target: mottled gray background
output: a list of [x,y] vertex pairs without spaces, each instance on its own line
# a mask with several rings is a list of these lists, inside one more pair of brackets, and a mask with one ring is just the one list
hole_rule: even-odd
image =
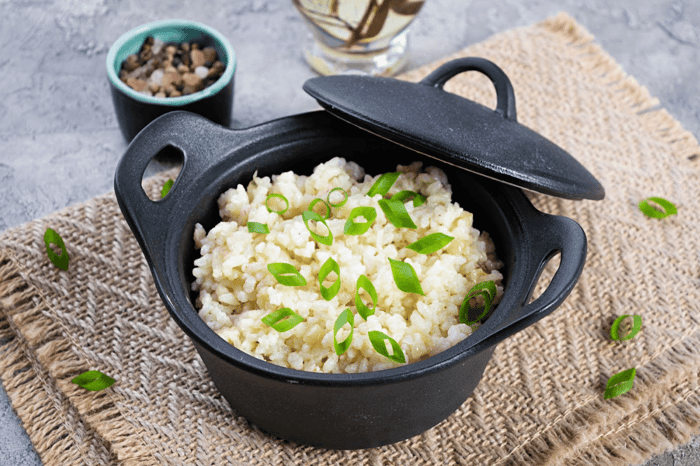
[[[317,108],[316,102],[301,90],[302,83],[313,75],[301,58],[299,44],[306,30],[290,0],[208,0],[203,2],[180,0],[145,1],[141,0],[0,0],[0,231],[112,190],[115,166],[126,145],[116,124],[105,73],[105,61],[108,48],[124,32],[149,21],[171,18],[183,18],[202,22],[222,32],[231,42],[238,57],[233,127],[244,127]],[[408,67],[423,65],[503,30],[536,22],[564,10],[595,35],[598,41],[622,66],[626,72],[636,77],[686,129],[700,137],[700,0],[428,0],[412,28],[412,56]],[[0,388],[0,466],[33,466],[41,463],[3,392]],[[687,445],[650,459],[644,466],[679,466],[700,465],[700,438],[696,437]]]

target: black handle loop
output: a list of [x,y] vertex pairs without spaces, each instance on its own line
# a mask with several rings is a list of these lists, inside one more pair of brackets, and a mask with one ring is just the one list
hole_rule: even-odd
[[[154,252],[164,250],[164,245],[169,229],[171,215],[176,211],[179,202],[187,197],[192,185],[201,175],[219,161],[220,148],[216,144],[228,143],[230,147],[235,147],[240,131],[229,130],[193,113],[182,111],[173,111],[159,117],[143,129],[131,142],[117,165],[114,184],[116,197],[125,218],[140,245],[149,264],[157,265],[160,255]],[[182,151],[184,160],[180,174],[166,197],[157,201],[153,201],[147,197],[141,186],[142,175],[149,162],[157,153],[168,145],[172,146]]]
[[[525,275],[533,277],[526,295],[522,297],[524,304],[529,300],[536,284],[545,265],[558,251],[561,255],[560,265],[546,290],[534,301],[521,307],[516,302],[516,309],[512,310],[506,319],[499,321],[496,327],[484,333],[485,337],[474,339],[469,350],[477,352],[494,345],[530,326],[549,314],[564,302],[574,287],[583,269],[587,253],[587,242],[585,233],[578,223],[567,217],[547,215],[541,219],[540,226],[531,239],[533,247],[525,259],[529,266]],[[487,320],[484,326],[489,325]]]
[[517,121],[515,99],[515,97],[512,85],[508,77],[497,65],[490,61],[482,58],[474,57],[466,57],[459,59],[453,60],[439,67],[423,79],[420,83],[440,88],[450,79],[458,74],[468,71],[479,71],[488,77],[495,86],[497,97],[497,105],[495,111],[510,120]]

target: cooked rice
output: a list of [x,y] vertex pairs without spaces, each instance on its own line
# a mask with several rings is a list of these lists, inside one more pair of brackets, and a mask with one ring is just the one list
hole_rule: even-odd
[[[408,363],[424,359],[451,347],[469,336],[478,325],[469,326],[458,322],[459,308],[469,289],[477,283],[493,279],[497,286],[497,303],[502,295],[500,263],[496,258],[493,243],[487,233],[472,228],[472,215],[451,201],[451,188],[443,171],[432,166],[421,172],[421,162],[396,167],[402,173],[386,197],[402,190],[411,190],[427,196],[427,202],[416,208],[410,200],[404,205],[418,229],[396,228],[390,223],[377,203],[381,196],[367,197],[366,193],[378,178],[366,175],[361,167],[342,158],[335,158],[316,167],[311,176],[299,176],[290,171],[276,176],[259,178],[256,173],[246,189],[241,185],[222,194],[218,201],[222,221],[207,233],[199,223],[195,225],[194,240],[202,256],[195,261],[193,290],[200,292],[196,303],[201,318],[222,338],[239,349],[257,358],[290,368],[314,372],[351,373],[382,370],[398,366],[373,348],[368,338],[368,331],[378,330],[395,339],[401,347]],[[312,239],[300,215],[314,198],[326,199],[331,189],[341,186],[350,196],[341,208],[333,208],[330,219],[326,220],[334,238],[332,246],[321,245]],[[379,294],[376,312],[365,321],[357,312],[354,302],[356,281],[362,273],[371,280]],[[388,258],[410,262],[420,280],[425,296],[401,291],[396,287]],[[333,328],[338,315],[348,307],[355,315],[354,334],[350,348],[341,356],[336,355],[333,342]],[[328,302],[319,294],[318,269],[332,256],[340,266],[341,287],[337,295]],[[377,212],[376,221],[365,234],[357,236],[343,235],[344,225],[352,209],[359,206],[373,206]],[[261,318],[282,307],[290,307],[305,320],[282,334],[262,322]],[[294,287],[281,285],[267,269],[267,265],[276,262],[292,263],[307,281],[307,286]],[[445,248],[428,255],[419,254],[404,247],[436,231],[455,237]],[[280,193],[289,200],[289,210],[282,215],[266,210],[265,201],[269,193]],[[248,233],[247,221],[268,224],[270,234]],[[347,324],[336,337],[340,343],[350,333]],[[328,287],[337,276],[332,272],[323,284]],[[319,221],[317,233],[324,235],[328,232]],[[365,303],[372,302],[364,290],[361,294]],[[322,203],[314,209],[321,212]]]

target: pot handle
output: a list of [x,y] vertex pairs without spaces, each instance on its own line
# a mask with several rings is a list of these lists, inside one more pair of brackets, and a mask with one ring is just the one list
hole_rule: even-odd
[[[186,111],[172,111],[156,119],[137,134],[125,151],[116,168],[114,184],[115,194],[122,212],[150,264],[154,266],[152,259],[160,255],[152,252],[165,250],[165,242],[172,213],[176,210],[179,200],[185,196],[199,175],[215,165],[219,160],[220,149],[215,151],[217,144],[221,145],[223,134],[229,147],[235,147],[240,136],[238,131],[228,129],[215,124],[203,117]],[[183,165],[178,176],[166,197],[157,201],[151,201],[143,190],[141,184],[144,171],[152,158],[167,146],[172,146],[181,151],[183,155]]]
[[[543,217],[533,224],[533,237],[528,240],[533,246],[528,257],[523,260],[532,265],[525,275],[534,277],[524,298],[514,306],[514,311],[495,327],[487,338],[474,344],[484,348],[494,345],[545,317],[564,302],[574,287],[584,267],[587,251],[587,241],[585,233],[579,224],[570,218],[539,213]],[[561,255],[560,265],[547,289],[534,301],[527,304],[546,264],[558,251]],[[525,304],[522,308],[519,304]]]
[[458,74],[468,71],[478,71],[486,75],[495,86],[497,97],[497,105],[495,111],[510,120],[517,121],[514,90],[510,81],[506,74],[494,63],[484,58],[472,57],[465,57],[448,62],[439,67],[423,79],[419,83],[440,88],[450,79]]

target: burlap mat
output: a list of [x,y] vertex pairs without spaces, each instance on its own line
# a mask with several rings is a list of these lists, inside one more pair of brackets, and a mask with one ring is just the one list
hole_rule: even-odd
[[[14,407],[45,465],[99,464],[150,465],[325,465],[332,464],[405,465],[632,465],[685,442],[700,431],[700,332],[700,243],[699,232],[700,164],[698,143],[630,77],[569,17],[562,14],[533,26],[504,32],[405,77],[416,81],[443,62],[459,56],[481,56],[497,62],[514,82],[520,121],[559,144],[580,160],[605,185],[605,201],[567,201],[541,195],[529,195],[539,209],[577,219],[589,237],[589,256],[581,279],[566,302],[549,317],[499,344],[476,391],[453,416],[420,436],[382,448],[356,451],[323,450],[283,441],[263,433],[236,414],[216,391],[189,339],[171,320],[159,298],[143,256],[111,193],[8,231],[0,237],[0,375]],[[447,88],[493,107],[496,95],[486,77],[467,72],[448,82]],[[72,261],[67,273],[56,268],[47,259],[42,237],[48,226],[62,234]],[[643,316],[643,330],[631,341],[610,345],[608,331],[615,317],[625,313]],[[649,219],[640,213],[636,203],[649,196],[665,197],[678,205],[678,215],[662,220]],[[103,392],[86,392],[68,381],[88,369],[99,369],[119,381]],[[602,399],[607,378],[630,367],[638,367],[632,391],[611,400]],[[146,182],[155,197],[169,174],[165,173]],[[540,283],[538,295],[556,268],[550,263]]]

